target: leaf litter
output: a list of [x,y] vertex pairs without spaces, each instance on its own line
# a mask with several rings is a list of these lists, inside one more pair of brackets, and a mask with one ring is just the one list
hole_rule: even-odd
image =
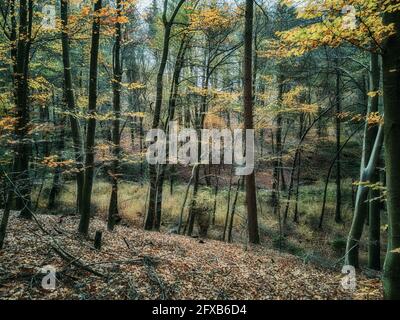
[[[51,215],[37,215],[38,222],[46,229],[48,234],[44,233],[35,221],[20,220],[14,212],[10,217],[10,221],[4,250],[0,252],[0,299],[126,299],[130,300],[149,299],[263,299],[283,300],[324,299],[382,299],[382,287],[379,278],[370,278],[363,274],[357,274],[357,286],[355,291],[346,291],[341,285],[341,281],[344,276],[339,270],[329,270],[303,261],[299,257],[258,246],[244,246],[240,244],[229,244],[213,240],[192,238],[184,236],[147,231],[122,225],[116,227],[113,232],[107,231],[106,223],[98,217],[92,218],[88,240],[77,235],[78,217],[74,216],[62,217]],[[45,274],[41,272],[43,267],[50,265],[56,268],[56,290],[44,290],[41,283]],[[95,231],[103,231],[102,249],[98,251],[92,247]],[[54,248],[54,240],[67,254],[63,258]]]

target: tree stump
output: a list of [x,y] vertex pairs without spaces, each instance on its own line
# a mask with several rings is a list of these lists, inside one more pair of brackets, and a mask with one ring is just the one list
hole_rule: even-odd
[[102,240],[102,232],[100,231],[96,231],[95,235],[94,244],[95,249],[100,250],[101,250]]

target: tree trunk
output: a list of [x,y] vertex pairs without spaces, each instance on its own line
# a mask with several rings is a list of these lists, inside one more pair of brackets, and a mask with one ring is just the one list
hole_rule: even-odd
[[[49,199],[47,208],[52,211],[56,206],[56,199],[61,189],[61,178],[62,170],[60,166],[57,166],[54,171],[52,187],[49,195]],[[65,133],[65,119],[64,115],[60,115],[60,123],[59,121],[60,130],[58,134],[58,138],[56,147],[57,149],[58,157],[59,155],[61,161],[63,161],[63,159],[62,154],[65,147],[64,139]],[[55,119],[54,122],[56,122]]]
[[335,222],[339,223],[342,220],[341,215],[341,164],[340,159],[341,137],[341,97],[340,86],[341,76],[340,74],[338,58],[335,58],[336,76],[336,85],[335,98],[336,118],[335,116],[336,122],[336,150],[337,154],[336,163],[336,199],[335,218]]
[[85,158],[84,185],[83,183],[81,210],[80,211],[81,216],[79,226],[79,231],[81,234],[86,236],[88,234],[90,219],[92,189],[94,174],[94,160],[95,152],[94,148],[95,142],[96,120],[95,117],[97,101],[97,74],[100,33],[100,17],[97,16],[102,8],[102,0],[97,0],[94,4],[94,13],[92,29],[92,41],[90,54],[89,87],[89,95],[88,110],[89,116],[86,133]]
[[[253,98],[252,67],[253,61],[252,63],[253,15],[254,5],[253,0],[246,0],[245,20],[244,43],[244,75],[243,82],[244,86],[243,90],[244,108],[244,120],[245,124],[244,126],[246,130],[253,130]],[[255,244],[260,242],[258,230],[257,209],[255,175],[254,171],[245,177],[246,185],[246,199],[248,223],[248,228],[249,242]],[[254,150],[250,150],[246,147],[246,152],[254,152]]]
[[[347,242],[346,255],[346,264],[359,268],[359,243],[363,230],[364,225],[368,212],[368,197],[369,187],[361,184],[359,185],[357,190],[355,206],[352,224]],[[379,159],[383,136],[382,129],[379,129],[381,133],[376,132],[377,128],[369,128],[368,121],[366,121],[364,132],[363,150],[360,173],[360,183],[371,182],[376,175],[376,167]],[[376,57],[371,56],[371,74],[370,76],[371,88],[379,88],[379,65],[377,65]],[[374,98],[370,98],[367,113],[367,117],[372,112],[377,111],[378,105],[378,97]],[[371,217],[373,220],[373,227],[371,231],[376,235],[375,224],[377,216],[375,215]]]
[[[167,19],[168,0],[164,0],[163,18],[162,16],[164,28],[163,51],[156,81],[156,99],[153,120],[152,129],[157,129],[159,126],[163,96],[163,77],[168,57],[171,31],[175,18],[183,4],[186,0],[180,0],[175,9],[169,21]],[[157,186],[158,184],[157,165],[149,165],[150,193],[149,198],[149,202],[146,219],[145,220],[145,230],[151,230],[155,228],[155,223],[157,223]]]
[[120,18],[122,9],[121,0],[117,0],[117,19],[115,26],[116,32],[113,56],[113,107],[114,115],[112,132],[113,154],[113,158],[111,172],[112,188],[109,207],[108,220],[108,230],[112,231],[116,223],[120,220],[118,208],[118,190],[120,147],[120,131],[121,103],[120,98],[122,74],[121,59],[120,55],[121,47],[121,39],[122,35],[121,24],[118,19]]
[[230,210],[231,195],[232,187],[233,171],[234,169],[232,164],[231,169],[229,183],[228,193],[227,200],[227,206],[225,220],[223,232],[222,239],[224,242],[226,238],[226,233],[228,225],[228,222]]
[[[373,149],[367,166],[365,166],[366,161],[362,160],[360,178],[360,184],[357,191],[355,207],[352,223],[347,242],[346,251],[345,264],[353,266],[357,268],[359,267],[358,253],[359,249],[359,242],[362,234],[367,212],[365,208],[369,189],[365,184],[366,182],[370,181],[376,169],[376,165],[379,157],[383,141],[383,129],[381,126],[376,137]],[[364,133],[363,153],[365,153],[366,137]],[[367,122],[365,126],[365,132],[368,128]],[[363,154],[363,160],[365,157]]]
[[[175,63],[170,92],[168,106],[168,111],[167,120],[165,124],[165,129],[168,140],[170,130],[169,121],[173,121],[175,117],[175,112],[179,91],[179,83],[181,72],[183,67],[184,59],[187,47],[187,39],[185,36],[181,41]],[[167,167],[166,163],[159,166],[158,170],[159,170],[157,178],[156,205],[155,211],[156,213],[156,219],[154,225],[154,230],[159,230],[161,223],[162,206],[163,192],[164,183]],[[166,152],[166,157],[169,158],[169,141],[167,141]]]
[[[280,183],[282,160],[281,162],[282,152],[282,116],[279,109],[276,119],[276,126],[274,138],[275,138],[275,148],[273,166],[274,166],[273,173],[273,179],[271,199],[271,204],[274,208],[277,206],[279,201],[280,201],[279,196],[278,197],[281,183]],[[281,106],[283,95],[283,76],[279,74],[278,79],[278,102]]]
[[15,132],[17,143],[14,156],[15,166],[14,182],[15,186],[15,199],[16,209],[21,211],[21,217],[27,218],[31,218],[31,186],[29,174],[29,159],[31,151],[31,145],[28,137],[30,117],[29,114],[28,82],[29,70],[30,33],[32,20],[32,1],[21,0],[19,10],[20,15],[19,30],[19,34],[17,43],[16,70],[15,80],[16,86],[16,117]]
[[400,138],[400,114],[399,110],[400,100],[400,12],[396,11],[393,13],[386,13],[384,17],[385,24],[394,23],[395,33],[388,38],[383,56],[382,55],[383,75],[384,109],[385,121],[384,125],[385,131],[385,157],[386,171],[388,224],[389,226],[388,237],[388,244],[387,253],[383,269],[383,276],[384,294],[386,299],[400,299],[400,253],[392,251],[400,249],[400,149],[398,145]]
[[[380,270],[380,199],[379,201],[380,191],[376,189],[370,189],[369,196],[369,226],[368,249],[368,267],[375,270]],[[370,72],[370,91],[374,92],[378,92],[380,85],[380,67],[378,54],[371,54],[370,57],[371,61]],[[368,153],[371,154],[372,150],[372,143],[376,137],[378,129],[376,126],[369,129],[367,135],[367,141],[371,141],[368,144]],[[379,102],[379,95],[377,94],[370,98],[370,108],[369,112],[378,112]],[[379,171],[375,170],[370,182],[373,184],[380,181]]]
[[76,111],[74,92],[73,88],[70,55],[70,51],[68,27],[69,8],[68,3],[69,0],[60,0],[61,2],[60,11],[61,9],[62,41],[62,52],[64,72],[64,82],[65,98],[67,103],[67,107],[70,114],[69,119],[72,134],[73,146],[77,171],[76,176],[76,207],[78,213],[81,207],[82,193],[84,180],[83,161],[82,138],[81,130],[79,120],[73,115]]
[[[299,196],[300,178],[301,174],[301,149],[299,152],[298,159],[297,168],[296,197],[294,215],[293,221],[296,223],[299,221],[299,212],[298,208]],[[299,132],[299,140],[300,140],[303,134],[304,120],[304,114],[302,111],[299,117],[300,119]]]
[[234,216],[235,214],[237,201],[241,185],[244,183],[244,179],[243,178],[239,178],[237,182],[237,187],[235,193],[234,199],[232,205],[231,211],[229,224],[228,229],[228,241],[229,243],[232,242],[232,232],[233,228]]

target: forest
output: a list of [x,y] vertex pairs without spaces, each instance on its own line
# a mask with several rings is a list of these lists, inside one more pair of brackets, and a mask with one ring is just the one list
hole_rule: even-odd
[[0,0],[0,300],[400,300],[400,147],[400,137],[400,0]]

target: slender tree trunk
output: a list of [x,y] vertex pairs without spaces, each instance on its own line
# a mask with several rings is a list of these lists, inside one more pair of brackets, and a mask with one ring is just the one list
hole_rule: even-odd
[[[279,201],[280,201],[279,196],[278,198],[281,182],[281,169],[282,163],[281,159],[282,155],[282,116],[279,110],[276,119],[276,127],[274,137],[275,142],[274,159],[273,179],[271,199],[271,203],[273,207],[277,206]],[[281,105],[283,97],[283,76],[280,74],[278,77],[278,103]]]
[[[16,209],[21,210],[21,216],[27,218],[31,218],[31,203],[29,173],[29,158],[31,145],[27,142],[28,138],[29,122],[28,84],[29,52],[28,42],[30,42],[29,23],[33,20],[27,16],[32,15],[32,1],[28,4],[27,0],[20,0],[19,5],[19,16],[18,41],[17,38],[17,27],[15,9],[15,1],[11,1],[10,11],[11,17],[11,39],[17,42],[11,44],[11,55],[13,63],[13,70],[15,109],[15,113],[16,121],[14,131],[16,143],[13,149],[13,161],[8,189],[4,209],[0,226],[0,250],[4,248],[4,243],[9,220],[10,211],[14,200]],[[28,60],[25,56],[28,55]]]
[[[325,213],[326,202],[327,198],[329,180],[331,175],[331,173],[336,162],[336,158],[338,155],[344,148],[354,135],[358,132],[361,127],[355,130],[347,139],[342,145],[340,149],[336,154],[331,163],[329,167],[325,182],[321,212],[319,222],[319,229],[322,229],[323,221]],[[355,203],[355,198],[354,201],[352,199],[353,205],[353,209],[354,211]],[[354,192],[352,189],[352,198],[354,198]],[[353,190],[353,186],[354,180],[353,178],[352,184],[352,188]]]
[[400,255],[397,251],[400,247],[400,150],[399,146],[400,136],[400,114],[399,110],[400,100],[400,60],[399,56],[400,48],[400,12],[396,11],[393,13],[386,13],[384,17],[385,24],[394,23],[395,33],[388,38],[383,56],[382,55],[383,75],[384,109],[385,121],[384,125],[385,131],[385,153],[387,196],[388,226],[389,225],[387,253],[383,269],[383,276],[384,294],[386,299],[400,299]]
[[[370,189],[369,200],[369,226],[368,249],[368,267],[375,270],[380,270],[380,200],[378,200],[380,196],[380,191],[375,189]],[[380,85],[380,67],[378,54],[371,53],[370,57],[371,61],[370,66],[370,91],[378,92]],[[375,126],[368,130],[367,135],[367,141],[369,141],[367,148],[370,155],[372,151],[372,143],[375,139],[377,134],[378,128]],[[370,98],[370,108],[369,112],[372,113],[378,112],[379,106],[379,95],[377,94]],[[373,184],[380,181],[379,171],[376,169],[370,182]]]
[[[203,93],[201,100],[201,104],[200,113],[196,115],[196,123],[197,133],[199,137],[201,135],[201,131],[204,127],[205,117],[207,111],[208,105],[208,95]],[[201,165],[198,165],[195,170],[193,186],[193,200],[194,202],[198,192],[199,187],[200,175],[200,171]],[[205,57],[207,67],[205,73],[205,79],[203,83],[202,88],[203,92],[208,92],[209,86],[209,82],[211,75],[209,64],[207,57]],[[195,218],[196,212],[192,210],[193,206],[190,206],[189,216],[188,235],[190,236],[194,227]],[[202,142],[200,138],[198,144],[198,154],[201,155],[201,148]]]
[[[383,142],[383,128],[380,127],[376,138],[372,152],[367,163],[366,160],[362,160],[360,178],[360,184],[357,191],[355,207],[352,223],[347,241],[345,263],[357,268],[359,267],[359,242],[362,234],[367,212],[365,208],[369,189],[365,184],[366,182],[370,181],[376,169],[377,163]],[[365,153],[366,137],[364,133],[363,153]],[[365,126],[365,132],[368,128],[367,122]],[[365,155],[363,154],[363,159],[365,159]]]
[[89,87],[89,99],[88,108],[89,118],[87,126],[85,150],[85,162],[84,181],[82,193],[82,202],[81,204],[82,210],[80,210],[81,216],[79,226],[79,232],[83,235],[87,235],[89,228],[91,209],[91,201],[94,173],[94,160],[95,152],[94,148],[95,142],[96,120],[95,117],[97,101],[97,85],[98,59],[100,36],[100,18],[98,15],[102,7],[102,0],[97,0],[94,4],[94,15],[92,29],[92,41],[90,54]]
[[216,182],[214,188],[214,200],[212,216],[211,223],[213,225],[215,225],[216,215],[217,206],[217,202],[219,187],[219,177],[221,174],[221,165],[218,165],[218,175],[216,178]]
[[19,13],[20,18],[19,25],[19,34],[17,44],[16,69],[15,81],[16,85],[16,119],[15,132],[17,143],[14,156],[15,160],[15,172],[14,176],[16,209],[21,211],[21,217],[27,218],[31,218],[31,186],[29,172],[29,159],[31,152],[31,145],[28,137],[30,117],[29,114],[28,82],[29,70],[30,33],[32,20],[32,1],[20,0]]
[[17,24],[15,8],[15,0],[11,0],[10,3],[10,11],[11,29],[10,33],[11,51],[10,49],[12,63],[13,75],[13,82],[14,88],[13,92],[15,101],[16,101],[16,92],[15,88],[16,84],[16,80],[15,77],[17,73],[17,44],[16,46],[17,38]]
[[[244,114],[245,130],[253,130],[253,100],[252,67],[253,62],[252,61],[253,17],[254,5],[253,0],[246,0],[245,20],[244,43],[244,77],[243,82],[244,86],[243,90],[244,100]],[[248,228],[249,242],[255,244],[260,242],[258,230],[257,209],[255,175],[254,171],[245,177],[246,185],[246,199],[248,222]],[[250,150],[246,147],[246,152],[254,152],[254,150]]]
[[112,188],[109,207],[108,220],[108,229],[112,231],[115,225],[120,218],[118,208],[118,188],[119,172],[120,160],[119,162],[120,154],[120,131],[121,103],[120,98],[122,74],[121,59],[120,51],[121,51],[121,40],[122,35],[121,24],[119,21],[122,9],[121,0],[117,0],[117,20],[115,26],[116,32],[113,56],[113,105],[114,115],[112,132],[113,154],[112,168],[111,170]]
[[[60,166],[57,166],[54,171],[52,187],[49,195],[49,199],[47,207],[49,210],[53,210],[56,206],[56,199],[61,189],[61,178],[62,170]],[[59,156],[61,161],[63,160],[62,153],[65,147],[64,139],[65,131],[65,117],[62,115],[60,115],[60,123],[59,121],[60,130],[58,134],[57,145],[56,144],[57,150],[57,152]]]
[[0,226],[0,251],[3,249],[5,240],[6,233],[8,225],[9,218],[11,207],[13,196],[13,189],[10,185],[9,189],[10,188],[7,194],[7,197],[5,201],[5,205]]
[[[296,200],[295,205],[294,216],[293,220],[296,224],[298,222],[299,216],[298,208],[299,196],[300,177],[301,173],[301,150],[299,151],[297,167],[297,171],[296,196]],[[299,118],[300,118],[299,139],[300,140],[303,134],[304,120],[304,114],[302,111]]]
[[76,207],[78,213],[81,207],[82,193],[84,180],[83,161],[82,138],[81,130],[79,121],[74,114],[76,111],[75,99],[72,81],[72,77],[70,57],[70,42],[68,30],[69,7],[68,4],[69,0],[61,0],[60,6],[61,14],[62,36],[61,34],[62,44],[62,52],[64,72],[64,80],[65,98],[67,103],[67,107],[70,114],[69,119],[72,134],[73,146],[77,171],[76,176]]
[[228,195],[227,202],[227,206],[225,220],[223,233],[222,240],[225,241],[226,237],[226,233],[228,225],[228,218],[229,220],[230,207],[231,197],[232,187],[233,171],[234,169],[232,164],[231,169],[229,182]]
[[[163,97],[163,78],[168,57],[171,31],[175,18],[183,4],[186,0],[180,0],[176,7],[169,21],[167,18],[168,1],[164,0],[163,18],[162,17],[164,28],[163,50],[156,81],[156,99],[153,120],[152,129],[156,129],[159,127]],[[155,228],[155,223],[158,224],[157,219],[157,188],[158,184],[157,165],[149,165],[150,192],[149,199],[149,203],[144,228],[147,230],[151,230]]]
[[239,178],[237,182],[237,187],[235,193],[234,199],[232,205],[231,211],[229,224],[228,229],[228,241],[229,243],[232,242],[232,232],[233,228],[234,216],[235,214],[237,201],[241,185],[244,183],[244,179],[243,178]]
[[[380,190],[370,190],[369,215],[369,224],[368,247],[368,268],[380,271],[381,267],[380,254],[380,230],[381,226],[380,219],[380,208],[381,206],[379,198],[380,198]],[[378,172],[375,172],[371,179],[371,183],[375,183],[379,181],[379,176]]]
[[[368,199],[369,187],[364,185],[360,184],[357,190],[353,219],[347,243],[346,254],[346,263],[359,268],[359,243],[363,230],[364,225],[368,214]],[[360,168],[360,183],[371,182],[373,177],[376,175],[376,167],[380,156],[380,152],[383,139],[382,129],[379,129],[380,133],[376,132],[377,128],[369,128],[368,121],[366,121],[364,132],[363,147],[363,151]],[[371,74],[370,76],[371,88],[379,88],[379,66],[374,56],[371,56]],[[367,116],[372,112],[376,111],[378,107],[378,100],[374,98],[370,98],[367,111]],[[376,215],[371,218],[375,229]]]
[[336,88],[335,97],[336,115],[335,120],[336,118],[336,150],[337,154],[336,165],[336,201],[335,218],[335,222],[339,223],[342,220],[341,215],[341,167],[340,152],[339,152],[341,145],[341,119],[340,115],[341,111],[341,97],[340,86],[341,78],[338,59],[336,57],[335,61],[336,71]]
[[[172,80],[168,104],[168,114],[166,123],[165,127],[167,138],[169,137],[170,128],[169,127],[169,121],[173,121],[175,117],[175,113],[176,107],[179,91],[179,83],[181,72],[183,67],[184,59],[187,47],[187,39],[188,38],[184,37],[181,42],[176,59]],[[167,166],[168,165],[164,164],[159,166],[159,171],[158,176],[156,198],[156,220],[154,224],[154,229],[159,231],[161,223],[162,208],[163,190]],[[169,157],[169,140],[166,147],[166,156]]]

